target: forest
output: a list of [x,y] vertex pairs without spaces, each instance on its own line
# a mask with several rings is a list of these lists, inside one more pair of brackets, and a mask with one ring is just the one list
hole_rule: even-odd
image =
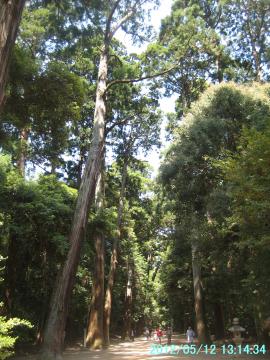
[[[152,15],[166,0],[0,0],[0,360],[28,352],[43,360],[61,359],[65,348],[79,341],[89,349],[108,349],[115,338],[124,340],[143,335],[146,327],[150,329],[172,327],[174,333],[185,334],[189,325],[195,330],[198,344],[222,343],[232,335],[229,330],[236,317],[245,331],[242,335],[248,342],[270,346],[270,0],[168,0],[169,15],[163,16],[158,32],[154,29]],[[174,112],[161,110],[160,101],[176,98]],[[161,156],[158,172],[153,159],[154,153]]]

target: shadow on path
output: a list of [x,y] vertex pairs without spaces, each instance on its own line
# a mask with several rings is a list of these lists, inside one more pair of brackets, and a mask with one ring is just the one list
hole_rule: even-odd
[[[171,360],[174,358],[178,360],[256,360],[270,360],[270,354],[258,356],[259,355],[223,355],[217,352],[217,355],[212,355],[201,352],[197,355],[186,355],[181,352],[176,355],[165,353],[156,355],[150,354],[151,348],[158,346],[158,342],[154,342],[153,340],[147,340],[141,336],[140,338],[136,338],[134,342],[129,341],[113,343],[108,349],[102,350],[95,350],[95,351],[82,348],[69,348],[64,353],[63,359],[66,360],[139,360],[143,359],[162,360]],[[178,345],[185,343],[184,336],[174,335],[171,344]],[[15,360],[35,360],[36,356],[27,356],[25,357],[16,357]],[[161,345],[166,345],[166,339],[164,338]],[[162,351],[166,351],[164,347]]]

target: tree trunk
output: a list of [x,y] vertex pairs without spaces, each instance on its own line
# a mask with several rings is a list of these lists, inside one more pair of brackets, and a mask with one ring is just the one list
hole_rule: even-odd
[[255,80],[259,82],[262,82],[263,79],[261,65],[261,59],[260,54],[256,51],[256,47],[257,46],[253,45],[253,55],[255,66]]
[[127,283],[126,287],[124,311],[125,311],[124,316],[124,320],[122,338],[124,341],[127,336],[131,339],[132,321],[132,298],[133,300],[132,291],[132,285],[133,271],[132,266],[128,258],[127,275]]
[[25,4],[25,0],[0,0],[0,111],[4,101],[4,94],[5,86],[7,81],[8,69],[11,51],[15,42],[22,13]]
[[8,248],[8,255],[5,270],[5,274],[4,278],[5,284],[5,303],[8,316],[11,317],[13,316],[13,309],[14,295],[16,287],[16,282],[18,270],[17,271],[18,263],[18,246],[16,239],[16,235],[13,233],[11,233],[10,236]]
[[217,74],[217,79],[219,84],[222,83],[224,75],[223,72],[221,61],[221,53],[219,53],[216,58],[216,62]]
[[106,89],[107,74],[108,68],[108,46],[104,45],[101,53],[98,76],[93,131],[93,136],[88,158],[85,169],[79,192],[69,237],[70,247],[66,261],[56,283],[55,289],[52,298],[48,319],[45,330],[44,341],[41,358],[46,360],[53,359],[62,359],[61,355],[64,342],[64,336],[68,311],[68,307],[79,261],[82,239],[87,225],[89,209],[93,201],[97,178],[99,173],[104,150],[104,133],[106,109],[104,97]]
[[153,274],[152,275],[152,282],[154,282],[158,272],[161,266],[161,262],[159,262],[156,266],[156,267]]
[[119,202],[118,213],[117,225],[118,229],[118,236],[116,236],[113,242],[112,254],[111,255],[110,268],[105,298],[104,313],[104,346],[109,346],[110,342],[109,335],[110,325],[110,321],[112,302],[112,291],[114,283],[116,269],[117,263],[118,247],[118,243],[121,238],[123,213],[125,193],[126,182],[127,172],[128,159],[129,158],[125,157],[123,168],[122,178],[121,183],[121,189]]
[[56,175],[56,173],[57,165],[55,160],[52,160],[51,163],[51,170],[50,174],[52,175]]
[[36,339],[35,343],[37,346],[41,346],[43,342],[44,338],[44,332],[48,310],[48,304],[50,296],[49,295],[49,277],[50,265],[48,262],[49,257],[50,259],[50,255],[48,252],[48,245],[47,240],[46,240],[42,242],[42,246],[40,250],[42,255],[42,259],[41,266],[43,271],[42,278],[42,282],[41,287],[42,285],[43,293],[42,304],[40,308],[39,319],[39,323],[37,328]]
[[257,338],[257,340],[259,343],[263,343],[263,337],[264,339],[263,332],[263,322],[264,318],[263,314],[263,310],[261,306],[261,300],[262,296],[258,296],[260,295],[258,293],[255,299],[257,301],[255,302],[254,303],[254,309],[253,313],[255,326]]
[[[104,299],[104,235],[102,229],[95,229],[94,236],[95,251],[96,255],[95,260],[95,269],[93,285],[92,290],[92,295],[90,311],[87,334],[86,343],[93,349],[97,349],[102,348],[103,344],[103,321]],[[96,207],[97,212],[104,207],[104,187],[103,170],[101,172],[97,186]]]
[[209,344],[209,337],[206,324],[205,318],[203,298],[203,292],[201,276],[201,271],[200,264],[198,256],[198,245],[194,242],[192,245],[192,264],[193,274],[194,296],[195,305],[196,323],[198,339],[200,344]]
[[216,302],[214,306],[215,324],[215,336],[217,340],[223,339],[225,336],[225,335],[224,328],[225,330],[224,321],[224,317],[223,306],[220,302]]
[[80,150],[80,159],[78,163],[77,172],[76,181],[77,179],[77,188],[79,188],[81,183],[82,177],[82,173],[84,162],[84,158],[85,154],[83,150],[81,148]]
[[17,165],[20,173],[24,178],[25,176],[25,168],[27,157],[27,146],[29,131],[29,130],[25,128],[21,130],[20,135],[20,141],[18,158]]

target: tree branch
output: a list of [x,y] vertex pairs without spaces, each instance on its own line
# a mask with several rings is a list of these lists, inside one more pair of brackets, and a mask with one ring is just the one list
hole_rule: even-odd
[[121,125],[125,125],[128,121],[129,119],[127,118],[121,121],[118,121],[114,122],[111,126],[106,129],[106,134],[110,133],[116,126]]
[[189,44],[194,34],[192,33],[186,44],[186,49],[184,53],[181,57],[177,62],[177,63],[172,66],[169,68],[154,74],[151,74],[143,76],[138,78],[130,79],[120,79],[114,80],[109,83],[108,83],[106,88],[105,93],[109,90],[109,88],[116,84],[125,83],[134,83],[142,81],[148,79],[152,79],[166,74],[170,72],[178,67],[180,62],[186,54],[189,48]]
[[123,17],[119,20],[119,21],[111,31],[108,36],[110,40],[111,38],[112,40],[112,38],[115,34],[118,29],[132,16],[135,12],[134,8],[133,10],[129,12]]
[[146,75],[142,77],[133,79],[120,79],[111,81],[107,86],[105,92],[107,92],[109,88],[116,84],[123,83],[134,83],[142,81],[148,79],[150,79],[158,77],[170,72],[171,71],[175,69],[179,64],[177,63],[169,68],[160,72],[153,74]]
[[106,39],[110,38],[111,29],[110,31],[110,29],[113,16],[115,11],[116,11],[117,7],[119,4],[121,0],[117,0],[114,4],[111,11],[110,12],[110,13],[107,20],[106,25],[105,37]]
[[[144,0],[142,1],[136,1],[135,3],[129,12],[121,18],[117,24],[116,24],[112,30],[107,33],[108,38],[111,39],[115,34],[118,29],[129,19],[135,14],[136,10],[136,6],[141,6],[148,0]],[[121,0],[117,0],[114,6],[114,8],[112,14],[113,15],[114,12],[120,1]],[[111,23],[112,17],[112,16],[109,19]]]

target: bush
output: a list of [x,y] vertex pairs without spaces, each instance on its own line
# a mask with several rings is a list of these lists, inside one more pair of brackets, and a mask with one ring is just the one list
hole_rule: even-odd
[[[12,332],[17,326],[22,325],[26,326],[26,327],[30,328],[32,327],[31,323],[26,320],[15,318],[8,319],[4,316],[0,316],[0,360],[3,360],[7,358],[13,354],[12,350],[14,347],[17,337],[12,334]],[[1,302],[0,306],[2,306]]]

